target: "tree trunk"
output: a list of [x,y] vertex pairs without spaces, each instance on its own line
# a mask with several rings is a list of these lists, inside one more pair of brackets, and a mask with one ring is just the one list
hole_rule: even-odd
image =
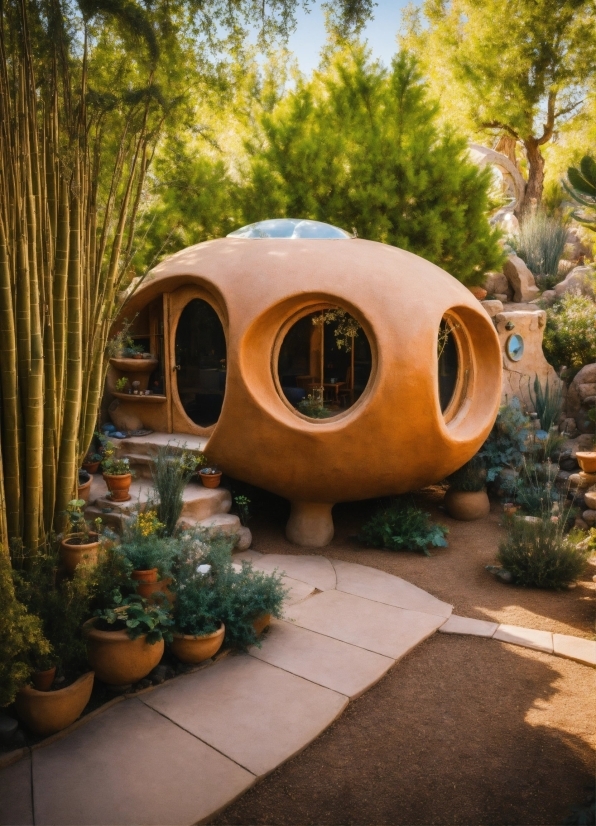
[[528,138],[524,140],[529,169],[529,174],[524,197],[520,211],[522,217],[533,212],[541,205],[544,182],[544,174],[545,162],[541,152],[539,142],[534,138]]

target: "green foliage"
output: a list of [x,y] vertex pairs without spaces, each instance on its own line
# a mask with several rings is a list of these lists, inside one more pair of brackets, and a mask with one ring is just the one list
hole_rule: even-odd
[[0,708],[10,704],[14,699],[19,689],[25,684],[34,668],[32,664],[38,662],[51,653],[51,645],[44,636],[40,619],[29,611],[16,597],[13,583],[12,570],[8,556],[0,549]]
[[463,466],[452,474],[446,480],[454,490],[470,492],[480,491],[484,489],[486,485],[487,472],[481,457],[477,454]]
[[509,522],[506,537],[499,547],[498,560],[503,567],[511,573],[515,584],[533,587],[548,588],[562,588],[577,580],[584,570],[588,553],[585,548],[579,547],[575,537],[565,534],[565,520],[553,518],[547,511],[535,521],[530,522],[514,516]]
[[558,274],[559,261],[562,257],[566,241],[568,222],[555,217],[549,217],[543,210],[538,210],[524,218],[518,235],[508,239],[510,244],[524,261],[535,276],[548,276],[542,285],[551,290],[561,279]]
[[251,506],[251,500],[247,497],[243,495],[239,495],[234,497],[234,501],[238,509],[239,515],[240,520],[243,526],[246,526],[251,517],[250,504]]
[[543,343],[544,352],[548,361],[558,369],[564,366],[574,369],[578,369],[585,365],[596,361],[596,303],[588,297],[577,294],[567,293],[547,311],[547,320]]
[[[223,534],[212,535],[200,532],[183,537],[184,549],[177,569],[175,586],[177,597],[174,607],[174,616],[177,629],[185,633],[196,634],[206,633],[219,627],[219,621],[224,622],[226,628],[225,643],[230,646],[244,649],[258,642],[252,622],[261,615],[269,613],[276,617],[281,617],[283,601],[287,593],[280,576],[275,573],[267,574],[254,570],[249,562],[243,561],[239,572],[232,567],[232,557],[233,539]],[[197,570],[199,565],[211,565],[209,572],[204,576]]]
[[173,563],[179,551],[179,545],[173,537],[161,537],[154,534],[147,536],[129,534],[125,537],[120,545],[116,546],[116,550],[123,555],[130,564],[133,570],[149,570],[157,567],[159,578],[164,578],[170,576]]
[[97,565],[89,572],[89,576],[92,593],[91,607],[95,610],[108,608],[112,605],[111,596],[115,590],[125,594],[134,593],[135,585],[131,578],[132,565],[120,551],[120,547],[113,540],[103,544]]
[[396,56],[389,72],[371,61],[363,45],[356,43],[336,52],[310,82],[299,80],[297,87],[261,118],[263,136],[250,145],[251,160],[248,182],[242,193],[246,220],[251,222],[267,216],[284,215],[321,220],[358,232],[359,236],[404,248],[438,264],[466,284],[480,284],[485,272],[499,267],[504,257],[498,243],[498,232],[490,228],[486,216],[491,172],[481,171],[466,158],[466,139],[438,126],[438,104],[430,99],[415,61],[404,52]]
[[536,374],[533,385],[534,389],[533,395],[528,382],[528,389],[531,401],[537,414],[542,430],[549,432],[552,426],[557,424],[561,414],[563,406],[563,385],[559,381],[553,388],[549,384],[549,378],[547,377],[544,388],[543,388],[537,375]]
[[504,468],[518,469],[522,464],[524,455],[527,449],[526,444],[530,427],[530,419],[522,412],[519,400],[515,396],[510,403],[501,407],[491,433],[478,454],[487,470],[487,482],[493,482]]
[[60,670],[68,678],[74,678],[87,669],[86,648],[81,632],[81,626],[91,613],[91,601],[93,596],[92,583],[82,565],[78,566],[72,579],[61,578],[58,573],[59,561],[57,553],[48,547],[44,551],[15,560],[15,592],[18,600],[40,619],[44,635],[51,643],[51,659],[32,662],[36,669],[48,668],[53,664],[58,664]]
[[332,414],[324,405],[322,401],[314,396],[309,394],[305,399],[301,400],[298,404],[299,411],[310,418],[321,419],[330,417]]
[[576,210],[573,216],[578,222],[583,224],[592,230],[596,232],[596,161],[591,157],[587,155],[581,159],[579,168],[571,167],[567,171],[568,182],[562,182],[568,194],[585,209]]
[[130,466],[129,459],[125,457],[120,458],[116,456],[116,448],[112,442],[106,441],[103,451],[102,466],[103,473],[114,475],[125,475],[129,474],[133,475]]
[[163,640],[170,642],[172,638],[171,628],[173,624],[169,611],[169,604],[162,594],[164,605],[149,602],[135,594],[124,597],[119,590],[115,590],[110,597],[111,605],[103,609],[99,609],[94,612],[94,626],[100,630],[109,631],[125,630],[127,634],[132,640],[146,634],[146,639],[149,644],[154,644]]
[[555,502],[559,503],[560,497],[549,478],[544,479],[535,466],[524,461],[521,472],[515,483],[513,498],[528,515],[538,517],[545,515],[550,516]]
[[158,518],[164,526],[163,530],[166,536],[174,536],[176,529],[176,525],[182,511],[184,489],[202,463],[202,457],[198,457],[190,451],[183,450],[180,452],[169,445],[159,449],[154,461],[153,479],[155,488],[159,501],[157,508]]
[[362,527],[359,539],[367,545],[392,550],[408,550],[419,551],[430,557],[428,547],[447,547],[446,537],[449,528],[431,522],[430,515],[407,500],[401,499],[394,499],[389,505],[383,507]]

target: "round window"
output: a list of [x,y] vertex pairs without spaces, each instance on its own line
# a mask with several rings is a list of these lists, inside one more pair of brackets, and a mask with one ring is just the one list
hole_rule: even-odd
[[285,335],[280,349],[277,368],[279,385],[285,399],[297,412],[314,420],[326,420],[338,415],[355,404],[365,390],[371,373],[372,361],[370,344],[359,322],[345,310],[336,306],[327,306],[307,313],[292,325]]
[[519,361],[522,357],[524,353],[524,342],[522,336],[518,334],[513,334],[508,339],[506,345],[506,352],[509,359],[515,362]]
[[438,368],[439,398],[442,413],[446,411],[453,398],[457,384],[459,367],[459,357],[455,334],[457,324],[454,320],[444,317],[440,323],[437,348]]

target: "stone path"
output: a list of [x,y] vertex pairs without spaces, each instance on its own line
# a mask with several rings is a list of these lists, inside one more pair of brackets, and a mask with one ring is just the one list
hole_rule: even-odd
[[265,775],[306,747],[343,712],[348,702],[375,684],[398,660],[435,632],[474,634],[536,648],[596,665],[596,642],[453,616],[451,606],[397,577],[372,568],[316,556],[264,555],[248,550],[233,557],[238,561],[249,558],[258,569],[283,571],[289,592],[283,621],[274,621],[261,649],[225,658],[213,665],[118,702],[47,745],[33,748],[24,758],[0,770],[0,825],[77,826],[91,825],[182,826],[208,820]]

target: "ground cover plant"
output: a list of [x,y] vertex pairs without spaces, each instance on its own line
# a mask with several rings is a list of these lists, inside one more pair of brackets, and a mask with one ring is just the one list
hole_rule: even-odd
[[568,222],[547,215],[542,210],[538,210],[526,217],[521,224],[519,234],[509,239],[510,244],[524,261],[535,276],[541,276],[540,285],[543,289],[552,289],[561,279],[558,273],[559,262],[563,255],[568,227]]
[[577,294],[567,293],[548,310],[543,346],[546,359],[558,369],[565,366],[572,373],[578,371],[582,366],[596,361],[596,303],[589,297]]
[[519,400],[515,396],[509,403],[501,407],[491,432],[478,454],[487,470],[487,482],[492,482],[496,480],[502,470],[506,468],[515,469],[520,467],[527,449],[527,442],[530,429],[530,418],[522,412]]
[[419,551],[430,557],[429,547],[447,547],[447,527],[432,522],[429,514],[407,499],[397,498],[382,507],[363,525],[358,538],[362,542],[369,546],[391,550],[408,550]]

